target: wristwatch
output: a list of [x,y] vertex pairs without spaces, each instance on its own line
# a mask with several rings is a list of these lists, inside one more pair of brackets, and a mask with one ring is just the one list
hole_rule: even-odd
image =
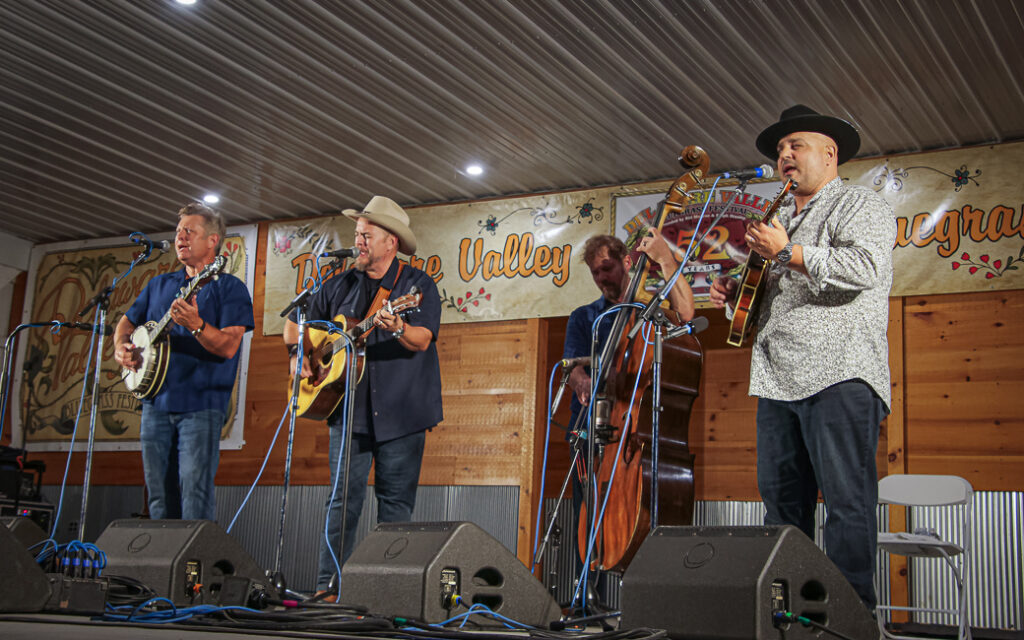
[[403,320],[403,322],[402,327],[397,331],[393,332],[393,336],[395,339],[399,339],[404,335],[406,327],[406,325]]
[[775,260],[779,263],[784,265],[789,263],[792,258],[792,250],[795,243],[791,240],[775,255]]
[[198,337],[199,334],[205,329],[206,325],[205,319],[204,321],[203,319],[202,323],[199,328],[196,329],[191,331],[191,335],[194,337]]

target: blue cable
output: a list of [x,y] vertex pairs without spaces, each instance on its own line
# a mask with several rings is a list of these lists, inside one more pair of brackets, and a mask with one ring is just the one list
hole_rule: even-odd
[[[195,617],[226,611],[244,611],[258,614],[260,611],[248,607],[233,606],[196,605],[188,607],[178,608],[166,598],[154,598],[136,607],[127,615],[112,613],[104,614],[103,619],[109,621],[140,622],[155,624],[168,624],[183,621]],[[171,603],[170,609],[148,611],[144,612],[140,610],[149,604],[158,601]],[[115,607],[115,611],[120,610],[127,607]]]
[[[546,468],[550,446],[550,438],[552,414],[555,408],[551,406],[552,400],[552,388],[554,383],[555,373],[562,364],[561,360],[552,367],[548,388],[548,405],[546,422],[545,441],[542,464],[542,475],[540,483],[540,504],[543,505],[543,500],[546,478]],[[536,571],[536,555],[539,542],[541,521],[543,520],[543,508],[538,511],[535,527],[535,537],[531,562],[531,575]]]
[[[82,379],[82,386],[77,413],[69,443],[64,472],[62,478],[57,506],[55,512],[55,517],[49,533],[51,538],[55,538],[62,511],[62,507],[75,441],[83,409],[86,388],[89,380],[89,373],[92,363],[97,333],[93,331],[90,338],[85,374]],[[98,324],[100,308],[97,306],[94,316],[93,325]]]
[[[259,482],[265,469],[271,454],[275,446],[282,427],[291,410],[291,402],[289,401],[285,411],[274,434],[266,454],[256,477],[226,530],[226,533],[230,533],[232,529]],[[301,367],[301,354],[297,363],[297,368]]]
[[[501,622],[506,628],[513,629],[534,629],[535,627],[506,617],[495,612],[485,605],[478,603],[474,603],[464,612],[454,616],[443,622],[427,625],[433,627],[443,627],[456,621],[462,620],[458,628],[463,628],[471,615],[477,614],[489,616]],[[465,606],[465,603],[460,596],[456,596],[456,603]]]
[[[688,263],[702,222],[712,199],[709,195],[705,202],[687,247],[680,265],[684,265]],[[672,276],[657,295],[659,300],[663,300],[667,297],[667,293],[673,288],[679,277],[684,269],[678,268]],[[718,183],[722,178],[720,174],[711,187],[710,191],[712,195]]]
[[[608,488],[603,499],[599,518],[596,508],[591,515],[592,522],[590,539],[588,541],[582,569],[571,604],[575,606],[579,600],[581,593],[585,593],[590,571],[589,559],[592,553],[599,527],[597,523],[602,522],[610,492],[610,488],[613,484],[617,468],[613,467],[612,475],[609,479]],[[628,303],[624,305],[616,305],[604,311],[595,318],[592,330],[595,344],[599,322],[606,316],[614,312],[618,312],[624,306],[630,306],[643,310],[644,306],[638,303]],[[640,367],[634,385],[630,400],[628,415],[632,414],[632,407],[636,400],[636,392],[638,388],[642,367]],[[616,460],[620,454],[626,438],[620,437],[616,453]],[[597,391],[596,386],[597,382],[592,376],[592,385],[591,396],[592,400]],[[646,360],[648,343],[645,336],[645,345],[641,361]],[[593,502],[595,505],[600,497],[596,494],[597,488],[595,484]],[[621,430],[624,434],[629,428],[629,419]],[[591,474],[597,473],[595,468],[587,471]],[[597,371],[601,370],[600,359]],[[585,597],[584,599],[584,614],[585,612]]]
[[[332,511],[337,494],[338,484],[340,480],[342,459],[344,459],[348,420],[348,400],[346,392],[346,396],[343,400],[341,419],[341,429],[338,460],[336,460],[331,494],[329,499],[327,515],[325,519],[323,533],[325,545],[330,554],[340,580],[341,570],[340,563],[329,537],[329,525]],[[345,333],[342,329],[332,322],[323,320],[316,320],[306,323],[310,325],[322,325],[326,327],[329,333]],[[345,340],[346,367],[348,367],[353,355],[351,341]],[[301,359],[297,364],[297,369],[301,364]]]

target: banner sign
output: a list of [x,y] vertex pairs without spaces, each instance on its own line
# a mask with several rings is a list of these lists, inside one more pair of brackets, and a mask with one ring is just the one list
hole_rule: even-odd
[[[21,432],[27,445],[36,450],[66,450],[77,422],[76,442],[81,443],[88,438],[97,345],[91,332],[67,327],[53,333],[49,328],[33,328],[22,332],[15,378],[15,433]],[[109,240],[41,245],[33,249],[23,323],[52,321],[94,323],[94,309],[81,318],[77,315],[93,297],[109,285],[143,251],[141,245],[111,246]],[[141,403],[127,390],[121,379],[121,369],[114,359],[113,336],[103,338],[95,437],[96,450],[138,450]],[[115,326],[153,276],[182,268],[173,252],[155,253],[122,278],[111,294],[106,325]],[[224,271],[236,276],[253,289],[254,265],[249,256],[256,248],[257,226],[229,229],[221,252],[229,259]],[[220,448],[241,448],[242,441],[243,412],[235,410],[243,404],[251,333],[246,334],[241,347],[239,372]]]
[[[576,307],[600,296],[581,257],[582,246],[589,236],[611,232],[611,219],[606,210],[611,188],[545,195],[408,209],[419,251],[406,260],[435,279],[442,302],[442,322],[466,322],[566,315]],[[330,276],[330,260],[316,258],[325,251],[353,244],[354,222],[340,214],[298,223],[286,222],[270,224],[268,234],[264,331],[266,335],[281,334],[284,321],[279,314],[299,292],[313,283],[313,275]],[[351,260],[341,262],[338,272],[348,267]]]
[[[842,179],[874,190],[892,205],[897,220],[892,296],[899,296],[1023,288],[1024,284],[1024,222],[1024,187],[1014,174],[1017,167],[1024,166],[1024,142],[990,147],[981,147],[848,162],[839,168]],[[777,181],[749,184],[745,193],[737,194],[735,181],[712,192],[698,190],[691,205],[665,221],[663,235],[679,247],[680,260],[684,255],[703,212],[699,235],[704,239],[691,250],[691,258],[684,270],[684,278],[693,286],[697,307],[707,307],[710,282],[720,274],[736,275],[749,255],[742,237],[746,219],[762,217],[783,185]],[[643,193],[613,194],[611,206],[617,235],[633,247],[637,235],[654,219],[669,183],[656,183]],[[656,292],[663,281],[655,270],[646,286]]]
[[[581,256],[583,244],[591,235],[614,232],[625,240],[641,232],[659,210],[659,204],[672,181],[468,203],[408,209],[420,251],[408,260],[435,278],[443,302],[442,322],[466,322],[566,315],[599,295]],[[893,296],[1024,288],[1024,223],[1021,218],[1024,188],[1013,172],[1024,163],[1024,142],[854,161],[840,166],[840,177],[876,191],[894,207],[898,225]],[[684,252],[703,213],[700,245],[695,247],[683,274],[693,287],[698,306],[706,306],[709,283],[719,274],[735,274],[747,260],[743,229],[746,219],[762,216],[782,186],[779,181],[752,183],[730,203],[738,187],[735,181],[721,182],[714,191],[697,191],[691,205],[665,222],[664,234]],[[279,334],[284,324],[278,313],[311,281],[318,268],[317,254],[353,243],[354,222],[339,215],[301,222],[274,223],[269,226],[264,333]],[[655,267],[646,287],[654,292],[662,280]],[[318,270],[325,275],[331,266],[321,259]]]

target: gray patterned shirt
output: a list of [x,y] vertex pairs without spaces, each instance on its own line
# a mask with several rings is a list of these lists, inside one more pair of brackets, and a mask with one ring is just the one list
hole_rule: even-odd
[[889,204],[871,189],[845,183],[838,177],[821,188],[795,217],[795,203],[790,196],[779,209],[778,217],[793,242],[802,246],[807,276],[772,262],[768,271],[758,318],[758,331],[752,350],[749,395],[784,401],[802,400],[836,383],[856,379],[866,381],[889,408],[891,397],[887,339],[888,297],[892,282],[892,254],[896,233],[895,217]]

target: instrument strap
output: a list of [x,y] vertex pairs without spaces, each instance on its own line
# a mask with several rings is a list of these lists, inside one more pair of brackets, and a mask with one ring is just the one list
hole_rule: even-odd
[[[390,288],[384,287],[383,279],[376,295],[371,304],[366,316],[363,320],[364,322],[373,316],[383,307],[385,302],[389,297],[394,287]],[[394,279],[394,285],[396,285],[405,263],[398,262],[398,269]],[[369,333],[368,330],[363,336]],[[374,325],[371,324],[371,330]]]

